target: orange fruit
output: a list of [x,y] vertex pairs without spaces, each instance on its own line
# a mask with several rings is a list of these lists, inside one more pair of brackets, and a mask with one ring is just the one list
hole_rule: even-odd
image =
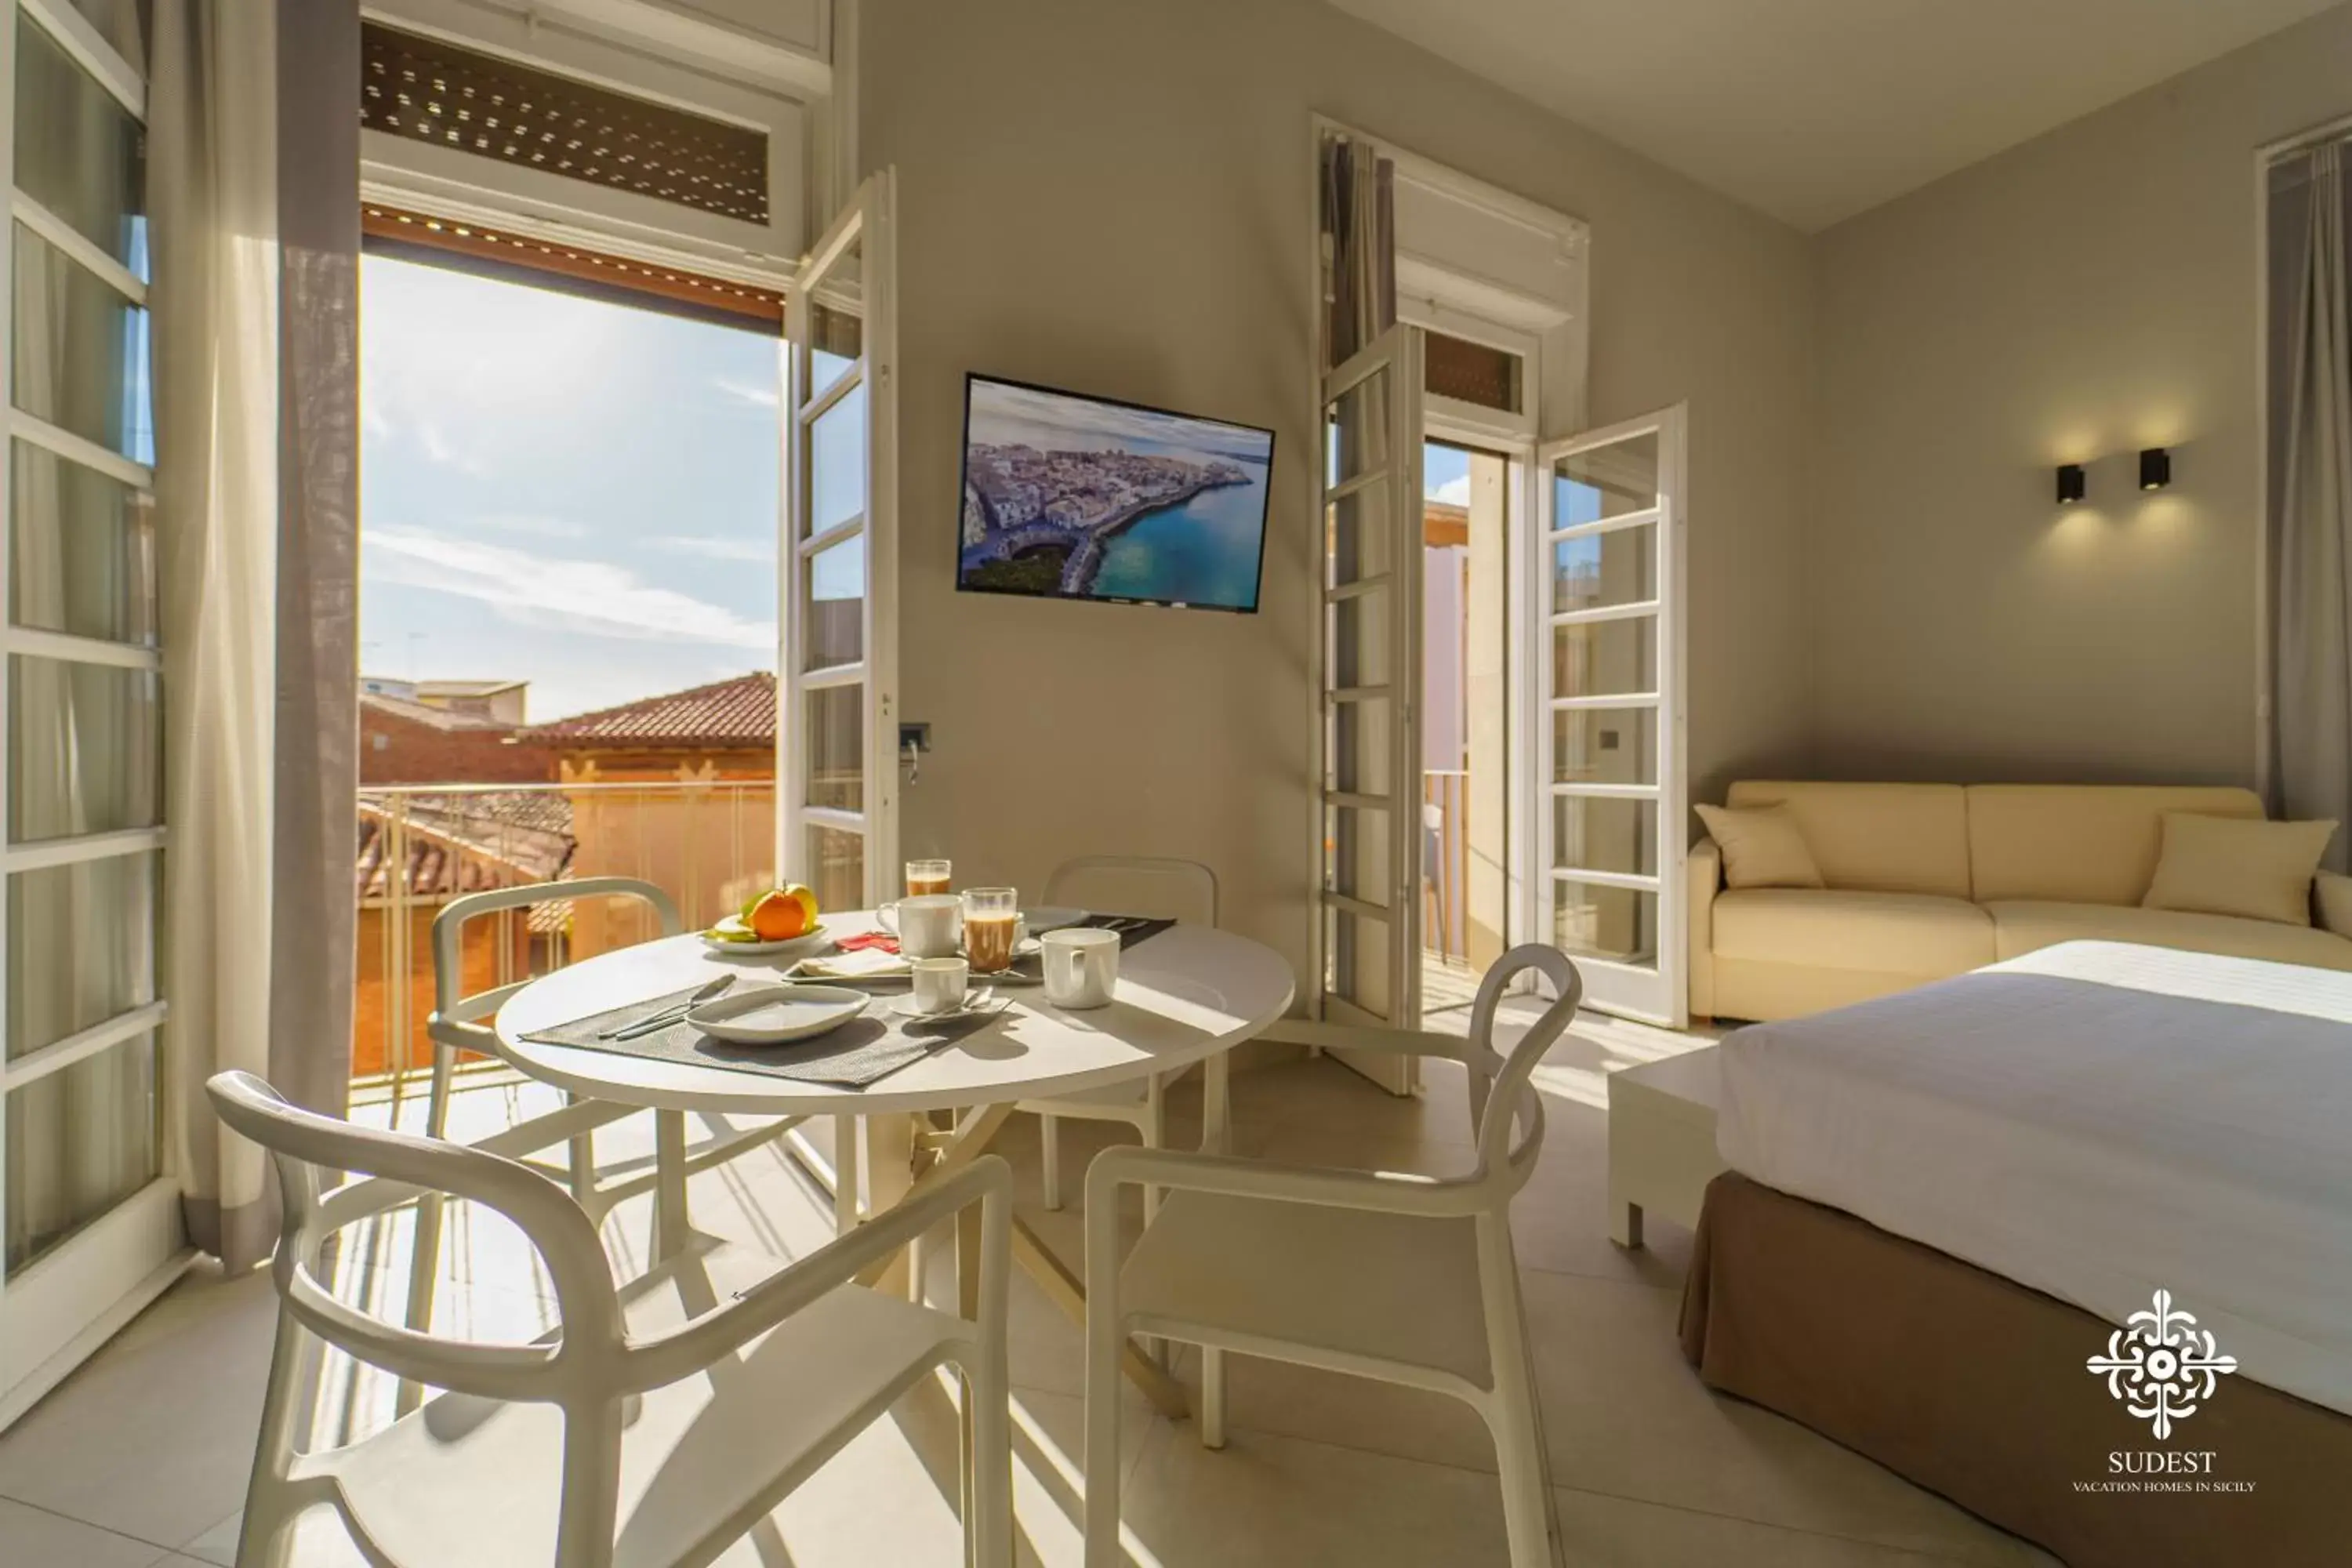
[[803,886],[793,885],[769,891],[752,903],[745,919],[760,941],[793,940],[814,931],[817,921],[817,901],[813,892]]

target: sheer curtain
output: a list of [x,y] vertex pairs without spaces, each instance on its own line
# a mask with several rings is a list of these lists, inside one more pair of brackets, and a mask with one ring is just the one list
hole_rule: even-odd
[[[2341,142],[2316,148],[2273,167],[2270,190],[2271,546],[2275,710],[2273,728],[2274,805],[2288,817],[2352,822],[2352,291],[2347,291],[2347,191]],[[2328,866],[2345,871],[2352,833],[2338,832],[2329,848]]]
[[1368,145],[1337,133],[1325,135],[1322,145],[1320,214],[1330,269],[1326,287],[1330,307],[1327,337],[1328,364],[1335,367],[1371,342],[1396,320],[1393,195],[1393,163]]
[[155,262],[157,505],[166,679],[166,810],[171,834],[163,989],[170,1006],[166,1126],[194,1241],[236,1266],[268,1254],[276,1206],[258,1150],[224,1133],[202,1094],[205,1079],[226,1067],[251,1068],[302,1104],[341,1115],[347,1089],[352,968],[355,731],[357,97],[359,78],[357,7],[298,0],[154,0],[149,154]]

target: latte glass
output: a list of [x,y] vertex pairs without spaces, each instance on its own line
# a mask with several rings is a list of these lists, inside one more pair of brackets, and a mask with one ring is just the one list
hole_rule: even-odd
[[971,972],[978,973],[997,973],[1010,968],[1018,937],[1019,914],[1017,891],[1012,888],[970,889],[962,896],[963,943]]

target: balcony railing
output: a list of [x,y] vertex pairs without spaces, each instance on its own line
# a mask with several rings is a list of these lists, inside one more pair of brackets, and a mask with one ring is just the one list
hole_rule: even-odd
[[[373,787],[360,791],[355,879],[359,931],[352,1076],[403,1093],[407,1076],[431,1065],[425,1024],[433,1006],[432,922],[444,905],[469,891],[599,876],[632,876],[659,886],[674,899],[689,927],[709,923],[774,882],[774,787],[772,779],[699,781]],[[469,921],[462,942],[463,994],[477,993],[658,934],[646,907],[630,901],[551,900]]]
[[1424,769],[1423,815],[1424,853],[1423,942],[1425,951],[1449,963],[1463,963],[1468,961],[1467,889],[1469,865],[1467,801],[1468,773],[1464,770]]

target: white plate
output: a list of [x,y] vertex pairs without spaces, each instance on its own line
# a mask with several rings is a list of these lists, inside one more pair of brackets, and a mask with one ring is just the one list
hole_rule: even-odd
[[872,999],[863,993],[836,986],[800,984],[742,987],[690,1011],[685,1021],[713,1037],[739,1044],[769,1045],[801,1039],[833,1029],[862,1015]]
[[717,953],[752,956],[789,953],[805,955],[830,942],[831,939],[824,922],[820,921],[814,930],[799,937],[769,942],[748,942],[726,940],[713,935],[710,928],[698,933],[710,950]]
[[1027,931],[1033,935],[1052,930],[1077,924],[1089,918],[1089,911],[1073,907],[1060,906],[1045,906],[1023,910],[1022,914]]
[[978,1014],[992,1010],[993,995],[991,986],[980,985],[968,990],[961,1005],[955,1008],[940,1012],[925,1012],[919,1009],[911,994],[895,999],[887,1005],[889,1011],[911,1019],[945,1022],[958,1020]]

